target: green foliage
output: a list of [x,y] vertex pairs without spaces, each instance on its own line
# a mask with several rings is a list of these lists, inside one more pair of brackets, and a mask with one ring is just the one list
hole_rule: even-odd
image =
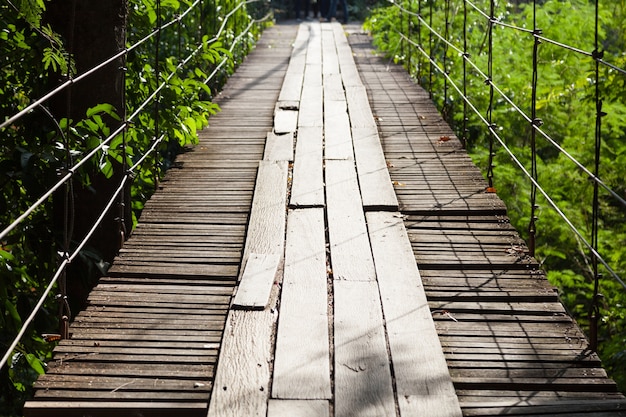
[[[542,130],[590,171],[594,170],[596,110],[595,105],[595,64],[592,58],[543,41],[538,48],[537,116],[543,123]],[[475,114],[468,114],[467,135],[463,135],[463,102],[440,73],[428,64],[426,57],[402,40],[400,33],[410,34],[411,41],[421,44],[428,54],[437,60],[439,68],[448,72],[459,88],[463,89],[463,60],[461,54],[430,33],[416,17],[401,16],[398,7],[388,6],[376,10],[365,24],[373,33],[375,45],[397,62],[403,63],[420,83],[430,90],[436,103],[458,132],[468,140],[468,149],[475,162],[486,171],[489,163],[488,136],[484,125]],[[590,251],[540,194],[537,200],[538,229],[536,255],[544,265],[550,280],[560,288],[563,301],[582,326],[588,326],[592,302],[594,271]],[[538,181],[587,241],[591,241],[593,186],[587,175],[541,135],[536,135]],[[620,196],[626,196],[626,86],[626,76],[613,69],[601,66],[599,88],[603,100],[602,139],[599,174],[603,181]],[[493,31],[493,83],[529,117],[532,103],[533,34],[497,25]],[[584,0],[548,0],[537,6],[536,22],[544,37],[590,52],[595,48],[595,3]],[[484,76],[468,65],[467,94],[482,116],[487,118],[490,110],[499,135],[527,171],[531,171],[531,127],[529,122],[514,111],[506,100],[496,92],[490,108],[489,89]],[[625,341],[626,327],[626,291],[601,267],[601,301],[600,356],[622,389],[626,389]],[[531,183],[497,142],[494,159],[494,184],[507,206],[513,223],[526,237],[530,218]],[[600,253],[623,279],[626,275],[626,209],[601,188],[598,244]],[[600,1],[600,40],[605,60],[620,68],[626,68],[624,28],[626,1]],[[451,0],[451,10],[445,11],[445,2],[405,2],[402,6],[420,14],[439,33],[446,32],[446,15],[450,42],[463,50],[463,2]],[[467,53],[484,74],[488,74],[488,21],[474,9],[468,7]],[[495,17],[504,23],[533,31],[532,3],[511,4],[496,1]],[[490,1],[473,2],[482,10],[489,11]]]

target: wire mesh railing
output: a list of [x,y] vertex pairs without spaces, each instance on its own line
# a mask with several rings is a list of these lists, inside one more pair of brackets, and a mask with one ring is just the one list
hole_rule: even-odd
[[[609,307],[601,289],[610,286],[612,291],[620,292],[616,299],[626,299],[623,261],[614,249],[624,244],[621,228],[626,210],[626,193],[611,161],[616,152],[613,146],[626,138],[626,119],[624,115],[626,73],[623,49],[610,43],[606,35],[609,15],[600,2],[576,1],[559,11],[573,20],[572,8],[585,8],[582,21],[558,20],[558,1],[499,2],[494,0],[391,1],[388,8],[394,12],[375,14],[371,23],[375,39],[387,30],[382,41],[391,57],[407,66],[412,74],[428,89],[444,115],[455,127],[463,144],[479,155],[491,190],[495,190],[499,170],[510,177],[507,158],[521,174],[516,181],[503,179],[499,182],[512,190],[498,188],[498,192],[526,203],[517,215],[526,221],[526,234],[531,255],[535,256],[539,244],[543,255],[565,251],[546,248],[546,233],[556,233],[554,225],[542,235],[541,220],[555,214],[573,240],[580,260],[562,259],[562,264],[579,262],[589,288],[587,314],[591,350],[598,349],[598,328],[601,318],[600,309],[624,309],[620,301]],[[551,163],[570,166],[565,179],[555,180]],[[587,120],[572,133],[562,133],[576,120]],[[607,115],[607,102],[614,112],[609,126],[603,123]],[[574,196],[565,195],[564,182],[568,184],[567,190],[582,194]],[[564,106],[577,112],[572,114],[560,114]],[[520,198],[514,189],[523,190],[525,196]],[[555,65],[562,69],[561,75],[553,70]]]
[[[1,219],[0,242],[2,293],[5,315],[15,319],[2,335],[3,351],[0,368],[16,364],[16,355],[26,357],[34,369],[41,369],[41,362],[20,345],[28,332],[32,332],[38,314],[57,300],[59,307],[59,332],[51,331],[53,340],[68,337],[68,323],[71,319],[66,283],[68,270],[92,243],[94,235],[103,228],[114,228],[122,241],[127,237],[132,207],[141,207],[143,198],[154,188],[171,152],[197,140],[196,131],[208,123],[208,116],[219,109],[211,102],[214,92],[253,45],[263,26],[273,18],[268,4],[257,0],[198,0],[185,2],[156,0],[152,2],[130,2],[129,15],[121,17],[120,27],[112,28],[114,35],[124,34],[118,51],[77,74],[68,71],[60,76],[63,80],[38,97],[28,97],[26,93],[34,90],[15,82],[13,94],[24,95],[15,105],[2,108],[4,119],[0,124],[4,136],[17,138],[18,164],[37,164],[43,154],[52,155],[40,166],[38,181],[47,185],[36,196],[25,183],[26,175],[15,175],[16,169],[4,171],[0,185],[23,197],[23,201],[10,207]],[[85,119],[75,120],[67,113],[51,111],[55,100],[63,103],[59,108],[70,109],[74,106],[73,94],[89,95],[88,91],[74,89],[105,69],[113,67],[118,84],[121,106],[89,100]],[[49,276],[34,276],[28,269],[29,259],[20,259],[21,255],[39,256],[34,250],[21,251],[34,217],[42,213],[49,236],[34,236],[49,244],[45,267],[36,271]],[[83,215],[76,206],[77,188],[106,195],[97,213],[89,213],[96,219],[80,230],[75,229],[76,218]],[[46,143],[35,150],[24,150],[30,138],[19,137],[33,121],[49,124],[44,137],[38,138],[36,143]],[[25,281],[29,280],[27,297],[20,293],[20,287],[11,288],[11,280]],[[22,20],[19,7],[2,8],[2,13],[16,11],[7,21]],[[70,17],[67,44],[72,45],[75,13]],[[107,179],[106,189],[95,189],[95,177]],[[0,162],[2,168],[14,162],[8,152]],[[17,75],[17,69],[7,66],[4,74]],[[70,51],[67,55],[78,59],[80,51]],[[17,308],[18,300],[33,308]],[[69,6],[74,12],[78,2],[74,0]],[[55,173],[54,178],[45,177],[51,172]],[[4,144],[3,153],[11,147]]]

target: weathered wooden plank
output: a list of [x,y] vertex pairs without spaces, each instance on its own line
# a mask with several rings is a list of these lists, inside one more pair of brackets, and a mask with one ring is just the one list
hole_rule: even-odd
[[284,237],[286,214],[286,204],[288,168],[287,162],[283,161],[272,162],[260,161],[255,192],[250,215],[250,220],[244,253],[244,262],[250,253],[269,254],[282,254],[284,246]]
[[326,176],[327,210],[331,258],[333,275],[335,279],[357,281],[375,281],[375,272],[367,229],[353,161],[347,161],[327,160],[326,165]]
[[172,415],[172,410],[176,410],[176,413],[183,414],[187,416],[200,417],[206,415],[206,401],[187,402],[169,401],[29,401],[24,408],[24,417],[49,416],[82,417],[86,415],[97,417],[109,417],[112,415],[135,415],[139,413],[143,416],[150,417],[166,417]]
[[296,145],[296,154],[293,169],[293,177],[290,201],[290,207],[320,207],[324,206],[324,185],[322,145],[323,138],[321,127],[300,127],[298,133],[298,139]]
[[248,257],[242,273],[237,291],[233,301],[233,308],[250,309],[264,309],[268,304],[281,258],[279,254],[259,254],[251,253]]
[[461,412],[457,402],[455,405],[455,392],[430,312],[413,254],[400,213],[370,212],[367,217],[377,276],[386,323],[392,362],[394,368],[398,397],[411,397],[411,401],[407,401],[406,406],[413,410],[422,410],[422,415],[431,415],[428,411],[444,396],[446,401],[445,413],[436,415],[460,416]]
[[385,338],[379,292],[375,282],[356,282],[335,279],[333,283],[334,289],[334,332],[335,354],[335,413],[336,417],[351,416],[395,416],[395,402]]
[[369,103],[366,88],[360,85],[358,86],[347,86],[345,92],[347,101],[348,111],[352,128],[360,128],[371,129],[377,133],[377,126],[372,113]]
[[289,134],[287,133],[295,132],[297,128],[298,116],[298,110],[277,108],[274,118],[274,132],[278,135]]
[[329,405],[328,401],[318,400],[280,400],[270,399],[268,406],[268,412],[267,417],[330,417]]
[[325,101],[345,101],[346,97],[340,73],[330,73],[328,74],[324,74],[323,79],[323,95]]
[[340,101],[324,100],[324,122],[325,152],[325,159],[348,160],[353,160],[354,156],[353,145],[348,114],[345,100]]
[[352,131],[356,164],[364,210],[387,210],[398,211],[398,202],[387,167],[387,164],[382,149],[377,132],[375,128],[353,128]]
[[303,86],[301,108],[298,118],[298,128],[315,126],[319,127],[323,126],[323,94],[321,86],[321,65],[307,65],[306,79],[307,83]]
[[273,398],[290,399],[330,399],[331,395],[328,317],[327,311],[328,307],[324,213],[322,209],[290,210],[288,221],[284,275],[280,311],[280,318],[277,336],[272,393]]
[[294,136],[293,132],[287,133],[282,135],[278,135],[272,132],[268,132],[264,156],[263,160],[270,161],[293,161],[294,147]]
[[266,415],[269,392],[270,371],[269,366],[272,359],[272,345],[271,336],[276,317],[269,308],[262,311],[242,311],[232,310],[229,314],[219,359],[219,365],[216,374],[208,412],[209,417],[219,417],[262,416]]
[[322,25],[321,35],[322,39],[322,54],[323,70],[323,74],[339,74],[339,66],[334,39],[334,35],[331,27],[327,25]]

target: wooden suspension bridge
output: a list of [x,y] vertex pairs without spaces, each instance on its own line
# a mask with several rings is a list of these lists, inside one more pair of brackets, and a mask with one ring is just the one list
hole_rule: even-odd
[[367,35],[356,25],[308,22],[279,25],[265,31],[255,50],[231,78],[218,100],[222,110],[200,135],[200,144],[180,156],[143,212],[139,224],[110,269],[90,294],[87,308],[72,321],[70,338],[60,342],[44,376],[39,377],[34,398],[25,405],[24,416],[474,416],[497,415],[552,416],[626,416],[626,400],[606,373],[577,324],[567,315],[555,291],[506,217],[506,207],[486,183],[428,97],[403,71],[376,56]]

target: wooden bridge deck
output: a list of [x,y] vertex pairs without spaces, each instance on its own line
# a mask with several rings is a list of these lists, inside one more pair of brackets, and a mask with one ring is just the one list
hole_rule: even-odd
[[606,375],[596,355],[588,352],[585,337],[564,310],[555,292],[508,221],[503,203],[492,193],[422,89],[412,83],[402,69],[391,66],[374,55],[368,38],[353,25],[307,23],[277,26],[267,31],[256,49],[229,82],[219,100],[222,110],[201,135],[200,144],[180,158],[144,211],[139,226],[107,275],[91,293],[87,310],[79,314],[71,327],[72,337],[60,343],[46,375],[38,380],[34,399],[25,405],[25,416],[335,416],[458,416],[499,415],[626,416],[626,401]]

